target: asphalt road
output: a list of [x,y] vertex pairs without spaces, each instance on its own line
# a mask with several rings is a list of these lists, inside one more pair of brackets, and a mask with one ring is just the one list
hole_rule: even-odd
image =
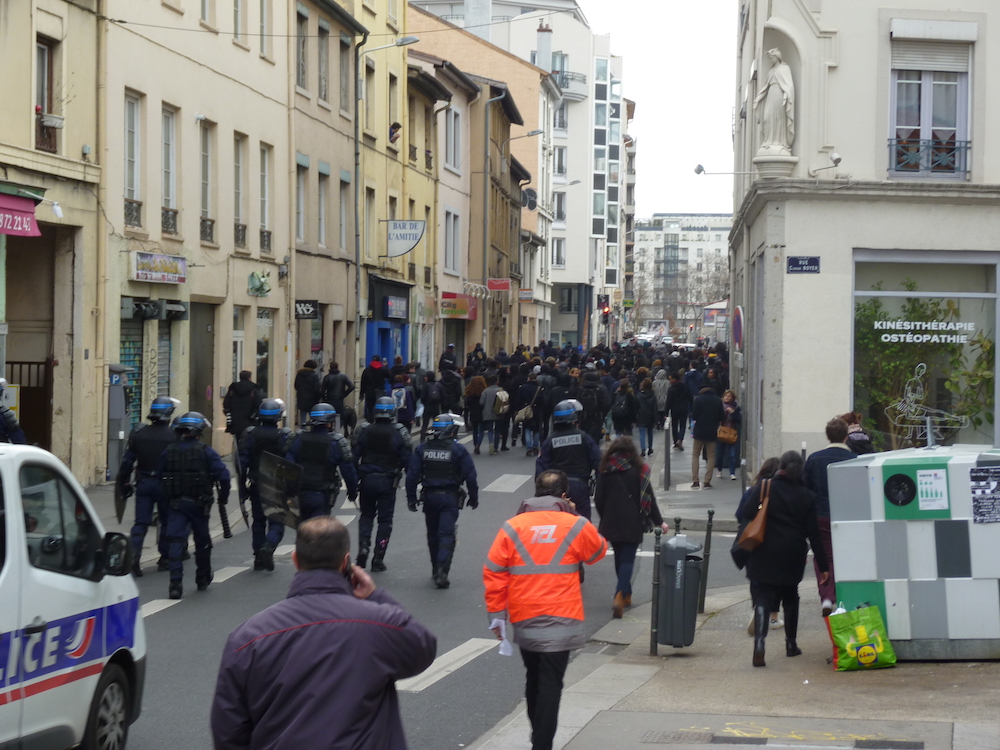
[[[521,500],[532,495],[533,460],[519,447],[503,454],[475,456],[481,489],[503,476],[515,491],[482,491],[480,508],[462,510],[449,590],[436,590],[431,579],[423,514],[408,512],[400,489],[393,536],[386,560],[388,571],[374,575],[377,585],[387,588],[402,604],[438,636],[438,657],[455,649],[480,650],[476,656],[420,691],[400,693],[403,721],[411,748],[459,748],[472,742],[514,709],[522,697],[524,671],[519,656],[503,657],[474,639],[489,639],[481,575],[484,556],[503,521],[513,515]],[[239,623],[284,597],[294,572],[288,555],[278,556],[274,572],[253,572],[249,535],[240,521],[241,532],[230,540],[218,540],[212,554],[217,579],[205,593],[195,591],[192,561],[187,562],[184,600],[145,616],[149,648],[147,679],[142,717],[132,728],[129,746],[149,750],[211,747],[209,716],[219,660],[226,637]],[[614,581],[613,555],[587,569],[584,591],[588,633],[593,633],[610,621]],[[709,587],[732,585],[744,580],[728,560],[729,537],[715,537],[717,557],[709,576]],[[166,604],[167,574],[148,571],[138,582],[143,604],[154,608]],[[651,557],[638,557],[633,603],[643,604],[651,598]],[[354,506],[343,507],[343,495],[333,515],[342,516],[356,541],[357,520]],[[652,551],[653,536],[647,536],[644,550]],[[290,544],[295,537],[287,532],[283,544]],[[694,496],[677,501],[684,504]]]

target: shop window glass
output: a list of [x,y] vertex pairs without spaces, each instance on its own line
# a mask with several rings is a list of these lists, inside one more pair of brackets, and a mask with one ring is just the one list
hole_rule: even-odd
[[854,369],[854,410],[863,416],[863,423],[878,451],[926,445],[929,428],[938,444],[972,443],[994,444],[994,396],[996,321],[995,266],[968,264],[857,263],[855,276]]

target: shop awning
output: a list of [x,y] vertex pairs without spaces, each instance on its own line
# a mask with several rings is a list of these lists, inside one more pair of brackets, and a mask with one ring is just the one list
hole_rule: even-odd
[[41,235],[35,216],[35,203],[31,199],[4,194],[0,194],[0,234],[32,237]]

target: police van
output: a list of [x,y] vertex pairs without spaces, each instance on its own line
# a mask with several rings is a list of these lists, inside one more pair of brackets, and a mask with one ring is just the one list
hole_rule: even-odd
[[49,452],[30,446],[4,444],[0,446],[0,750],[39,748],[125,748],[129,725],[139,716],[145,674],[146,641],[137,588],[131,576],[131,543],[125,535],[105,532],[81,486],[61,461]]

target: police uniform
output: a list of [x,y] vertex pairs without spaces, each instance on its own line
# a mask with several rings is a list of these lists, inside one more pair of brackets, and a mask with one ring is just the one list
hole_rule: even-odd
[[[241,481],[249,480],[249,495],[252,519],[251,530],[253,551],[256,557],[264,545],[270,553],[280,544],[284,531],[284,524],[279,520],[270,519],[265,515],[260,498],[259,483],[259,468],[262,455],[266,452],[282,456],[292,432],[285,428],[280,428],[273,422],[267,422],[246,428],[238,442],[240,467],[245,474]],[[259,568],[255,561],[255,570]]]
[[576,507],[577,512],[589,520],[591,516],[590,491],[590,476],[598,469],[601,458],[600,448],[593,438],[582,430],[572,425],[556,423],[552,433],[542,444],[540,452],[536,460],[535,477],[548,469],[557,469],[566,473],[569,479],[569,495]]
[[5,443],[26,444],[26,437],[17,420],[13,412],[5,405],[0,408],[0,442]]
[[301,466],[300,483],[300,522],[310,518],[329,514],[333,503],[340,488],[340,477],[347,483],[348,499],[353,501],[357,497],[358,487],[357,474],[349,444],[341,434],[331,432],[323,425],[315,425],[292,437],[285,458]]
[[353,451],[357,461],[360,487],[359,551],[357,565],[365,567],[374,523],[377,514],[378,524],[372,570],[385,569],[382,563],[392,531],[397,488],[401,472],[406,468],[412,453],[410,434],[404,425],[389,421],[375,420],[354,433],[353,441]]
[[[189,528],[194,536],[196,572],[195,580],[199,590],[204,590],[212,580],[211,559],[212,544],[209,528],[211,510],[214,503],[213,485],[218,484],[219,500],[223,505],[228,499],[230,488],[230,475],[217,451],[200,441],[196,435],[183,435],[178,442],[169,445],[161,456],[157,468],[170,509],[167,530],[169,541],[169,567],[172,598],[178,598],[183,572],[182,556],[186,548]],[[178,590],[178,597],[172,596],[175,586]]]
[[160,568],[165,568],[169,555],[169,544],[167,530],[169,508],[157,470],[158,461],[168,446],[176,442],[177,437],[168,420],[159,420],[142,427],[132,433],[122,460],[116,481],[121,489],[129,484],[134,464],[136,471],[135,502],[135,523],[130,532],[134,554],[134,569],[139,572],[139,562],[148,528],[153,522],[154,507],[158,513],[159,533],[157,545],[160,556]]
[[[406,486],[408,507],[415,512],[417,508],[417,484],[421,483],[423,487],[423,501],[428,542],[433,574],[437,585],[442,588],[448,587],[447,577],[455,547],[456,529],[460,506],[460,489],[462,482],[466,484],[469,494],[469,506],[475,509],[478,505],[478,486],[476,469],[471,456],[465,447],[453,439],[435,436],[415,449],[407,469]],[[438,575],[443,572],[443,578],[441,583]]]

